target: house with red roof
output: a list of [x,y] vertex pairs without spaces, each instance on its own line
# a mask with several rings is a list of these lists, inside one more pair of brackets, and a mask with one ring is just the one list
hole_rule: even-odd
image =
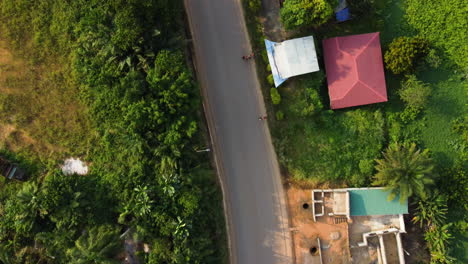
[[387,95],[379,33],[374,33],[337,37],[323,40],[323,44],[324,58],[327,78],[331,108],[336,109],[376,103],[388,101]]

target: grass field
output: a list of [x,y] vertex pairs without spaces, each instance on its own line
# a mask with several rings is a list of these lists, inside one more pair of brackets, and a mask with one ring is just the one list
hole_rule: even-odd
[[419,75],[420,79],[428,83],[432,83],[433,93],[428,106],[427,111],[422,115],[425,122],[425,126],[422,130],[421,139],[424,145],[432,151],[434,156],[440,164],[444,164],[449,167],[460,154],[460,139],[459,135],[455,134],[452,129],[452,122],[457,118],[467,113],[466,101],[468,88],[467,83],[463,81],[459,75],[443,68],[441,69],[433,69],[421,72]]
[[57,160],[61,159],[68,155],[84,155],[93,137],[93,133],[86,115],[86,108],[79,102],[79,92],[77,86],[69,80],[69,69],[64,65],[53,63],[34,64],[26,58],[14,57],[6,42],[0,40],[0,139],[3,144],[0,148],[12,151],[29,153],[44,160],[50,158]]

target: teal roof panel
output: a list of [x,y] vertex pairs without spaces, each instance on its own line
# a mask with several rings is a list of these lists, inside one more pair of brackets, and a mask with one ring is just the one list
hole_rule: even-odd
[[408,206],[407,199],[403,205],[399,201],[399,195],[394,200],[390,201],[386,200],[389,194],[390,193],[382,189],[359,189],[349,190],[350,196],[350,215],[353,216],[376,215],[383,215],[408,214]]

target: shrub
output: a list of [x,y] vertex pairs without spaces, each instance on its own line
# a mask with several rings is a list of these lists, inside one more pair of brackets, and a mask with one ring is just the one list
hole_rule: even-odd
[[434,68],[438,68],[441,64],[442,62],[442,58],[438,55],[436,50],[434,49],[430,49],[425,59],[426,63],[431,67]]
[[463,141],[468,142],[468,114],[464,115],[466,116],[460,117],[458,118],[453,121],[452,122],[452,127],[453,131],[461,135],[463,140]]
[[384,57],[387,69],[391,70],[394,74],[407,73],[413,70],[415,62],[420,58],[427,53],[427,43],[424,39],[417,37],[412,38],[408,37],[400,37],[395,39],[390,43],[389,48],[385,53]]
[[281,100],[281,97],[277,89],[278,88],[271,88],[270,90],[270,94],[273,104],[276,105],[280,104]]
[[452,210],[452,208],[457,208],[456,213],[464,215],[465,211],[468,211],[468,195],[466,195],[468,188],[468,177],[466,169],[467,164],[460,160],[451,168],[442,172],[441,179],[444,179],[439,182],[440,188],[445,195],[446,193],[448,200],[448,204]]
[[302,27],[313,26],[318,26],[323,24],[329,20],[333,15],[333,8],[327,0],[286,0],[283,7],[280,11],[281,19],[284,25],[288,29],[297,29]]
[[418,109],[422,109],[427,104],[428,98],[431,94],[431,90],[430,86],[417,79],[415,75],[410,75],[407,79],[402,82],[402,87],[399,91],[400,98],[405,102],[407,106],[413,108]]
[[323,110],[323,105],[318,91],[323,83],[325,75],[321,72],[316,75],[312,76],[302,80],[298,89],[302,89],[300,96],[295,104],[291,106],[292,111],[298,115],[304,117],[308,117],[317,114]]
[[410,123],[410,122],[415,120],[418,116],[421,111],[421,109],[420,108],[406,107],[403,112],[400,113],[400,117],[402,122],[406,124]]
[[446,220],[446,215],[448,211],[447,204],[447,197],[435,190],[432,194],[425,199],[420,199],[416,204],[416,210],[415,215],[412,220],[415,223],[419,223],[421,228],[424,226],[429,227],[434,225],[439,226],[444,224]]
[[280,121],[284,119],[284,113],[280,110],[279,109],[276,113],[276,118],[279,122]]
[[450,241],[453,237],[449,230],[452,224],[445,224],[447,225],[439,226],[433,225],[425,231],[424,237],[427,243],[429,250],[431,254],[431,264],[448,263],[446,264],[453,263],[454,258],[449,255],[449,248],[448,246]]
[[359,161],[359,169],[362,174],[367,175],[365,174],[369,175],[373,172],[374,168],[374,160],[364,159]]
[[306,107],[302,110],[302,115],[305,116],[309,116],[319,112],[323,109],[323,105],[321,101],[317,90],[312,88],[306,88],[304,92],[305,94]]
[[270,73],[267,77],[267,81],[269,85],[274,86],[274,81],[272,73],[271,75]]
[[261,0],[248,0],[248,6],[252,12],[256,14],[259,13],[259,12],[261,8]]

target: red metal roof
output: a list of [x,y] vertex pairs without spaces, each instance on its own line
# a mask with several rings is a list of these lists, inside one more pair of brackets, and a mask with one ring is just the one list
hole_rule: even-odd
[[331,108],[336,109],[369,104],[387,101],[387,96],[379,34],[379,32],[373,33],[331,38],[323,41],[324,56]]

